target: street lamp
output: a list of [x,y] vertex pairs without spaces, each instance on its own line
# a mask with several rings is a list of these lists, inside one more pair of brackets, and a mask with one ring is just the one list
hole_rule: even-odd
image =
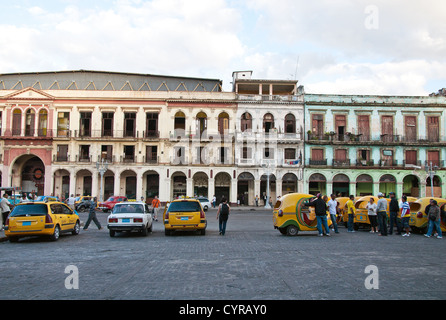
[[431,161],[430,164],[431,165],[426,165],[425,168],[426,173],[429,175],[431,183],[431,195],[432,199],[434,197],[433,180],[437,170],[438,170],[438,166],[437,165],[433,166]]
[[99,172],[101,176],[100,192],[99,201],[99,202],[103,202],[103,177],[108,168],[108,162],[103,159],[101,159],[101,161],[96,163],[96,167]]

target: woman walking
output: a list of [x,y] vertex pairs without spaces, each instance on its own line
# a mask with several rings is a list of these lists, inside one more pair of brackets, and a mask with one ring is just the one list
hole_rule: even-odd
[[217,220],[219,220],[219,234],[221,235],[225,235],[226,227],[230,211],[230,207],[227,203],[227,202],[226,198],[222,198],[222,202],[219,206],[217,213]]

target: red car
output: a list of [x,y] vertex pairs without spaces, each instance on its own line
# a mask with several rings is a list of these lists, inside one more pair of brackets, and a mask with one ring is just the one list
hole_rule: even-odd
[[118,203],[129,200],[126,198],[128,197],[120,196],[113,196],[109,198],[104,202],[98,204],[98,209],[102,210],[104,212],[112,211],[116,203]]

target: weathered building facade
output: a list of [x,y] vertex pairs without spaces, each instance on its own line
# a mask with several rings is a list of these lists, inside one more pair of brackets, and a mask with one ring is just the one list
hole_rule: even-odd
[[446,143],[445,116],[446,98],[441,96],[420,97],[336,95],[305,94],[305,128],[306,134],[304,188],[305,192],[330,194],[334,192],[346,195],[352,194],[357,196],[373,194],[395,192],[399,196],[403,194],[419,197],[431,195],[431,181],[425,170],[426,165],[432,165],[436,172],[433,182],[435,196],[446,197],[444,183],[446,176],[445,164],[446,154]]

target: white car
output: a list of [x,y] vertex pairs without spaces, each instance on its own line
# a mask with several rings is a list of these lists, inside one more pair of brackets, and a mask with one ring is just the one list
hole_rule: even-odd
[[107,221],[107,225],[111,237],[114,237],[116,232],[130,231],[137,231],[141,232],[145,236],[150,232],[152,232],[152,224],[153,220],[152,213],[150,213],[148,206],[144,202],[138,201],[126,202],[117,203],[114,207],[112,213],[108,217]]
[[200,197],[198,197],[197,200],[199,200],[201,204],[202,208],[203,206],[204,211],[206,211],[210,208],[212,207],[212,206],[208,198]]

